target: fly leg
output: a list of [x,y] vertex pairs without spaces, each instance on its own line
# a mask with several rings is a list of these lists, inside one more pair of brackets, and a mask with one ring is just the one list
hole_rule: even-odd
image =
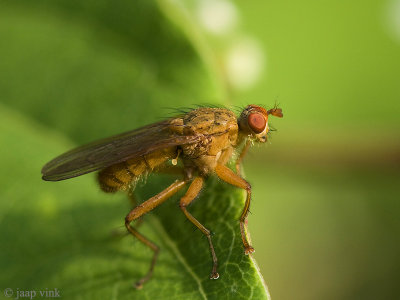
[[243,209],[242,213],[240,217],[240,227],[242,240],[245,250],[246,255],[253,253],[255,250],[249,243],[247,236],[247,226],[246,221],[249,210],[251,198],[251,185],[245,180],[238,175],[234,173],[231,169],[223,165],[217,165],[215,171],[218,177],[224,181],[232,185],[246,190],[247,194],[245,205]]
[[136,207],[126,216],[125,221],[125,226],[129,232],[141,242],[150,248],[154,253],[152,261],[149,270],[146,275],[133,285],[138,289],[142,288],[143,284],[150,279],[159,253],[159,247],[137,231],[136,229],[131,226],[131,222],[139,218],[165,201],[181,189],[187,182],[183,180],[177,180],[167,188]]
[[202,177],[195,177],[193,181],[189,187],[185,195],[181,198],[180,203],[180,207],[183,212],[188,219],[198,228],[202,231],[202,233],[206,236],[208,240],[213,262],[212,273],[211,271],[210,279],[218,279],[219,275],[217,272],[217,259],[211,238],[211,232],[205,227],[195,218],[188,212],[186,207],[195,199],[200,192],[202,188],[204,181]]
[[[137,205],[138,202],[134,193],[134,190],[130,189],[128,192],[128,196],[131,207],[131,209],[134,209]],[[143,222],[143,218],[141,217],[137,219],[136,218],[135,227],[138,228]]]
[[235,163],[236,171],[236,172],[240,177],[240,165],[249,148],[251,144],[251,141],[248,139],[247,139],[243,148],[240,154]]

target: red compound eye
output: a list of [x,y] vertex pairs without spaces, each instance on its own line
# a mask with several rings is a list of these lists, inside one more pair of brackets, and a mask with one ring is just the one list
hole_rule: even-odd
[[263,132],[266,126],[266,120],[264,116],[262,114],[258,113],[252,113],[248,115],[248,123],[251,129],[257,134]]

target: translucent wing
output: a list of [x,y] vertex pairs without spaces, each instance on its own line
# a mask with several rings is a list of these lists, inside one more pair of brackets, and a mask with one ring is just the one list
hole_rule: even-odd
[[186,144],[194,143],[198,140],[198,136],[183,136],[171,133],[169,129],[170,120],[159,122],[131,131],[90,143],[67,152],[57,157],[46,164],[42,169],[43,179],[49,181],[57,181],[79,176],[91,172],[96,171],[121,162],[137,157],[145,155],[160,149]]

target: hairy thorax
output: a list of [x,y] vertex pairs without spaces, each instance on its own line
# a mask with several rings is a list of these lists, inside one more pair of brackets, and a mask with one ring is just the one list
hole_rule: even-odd
[[193,167],[198,170],[201,174],[207,174],[214,171],[217,164],[223,164],[227,163],[233,153],[234,147],[237,143],[238,133],[238,126],[236,117],[234,113],[226,109],[220,108],[199,108],[188,113],[181,118],[178,118],[172,121],[171,129],[176,132],[183,135],[196,135],[200,137],[199,142],[181,146],[183,153],[183,159],[185,167]]

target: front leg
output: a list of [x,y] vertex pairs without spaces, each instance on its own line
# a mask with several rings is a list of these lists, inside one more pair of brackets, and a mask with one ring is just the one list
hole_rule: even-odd
[[251,144],[251,141],[248,139],[247,139],[243,148],[238,158],[237,159],[235,164],[236,168],[236,172],[240,177],[241,172],[240,171],[240,165],[249,148]]
[[246,190],[247,194],[245,205],[240,218],[240,227],[242,240],[245,250],[246,255],[250,254],[254,252],[254,248],[249,244],[247,236],[247,228],[246,221],[249,210],[251,197],[251,185],[245,180],[231,170],[227,167],[223,165],[217,165],[215,171],[218,177],[224,181],[230,184],[235,186]]

